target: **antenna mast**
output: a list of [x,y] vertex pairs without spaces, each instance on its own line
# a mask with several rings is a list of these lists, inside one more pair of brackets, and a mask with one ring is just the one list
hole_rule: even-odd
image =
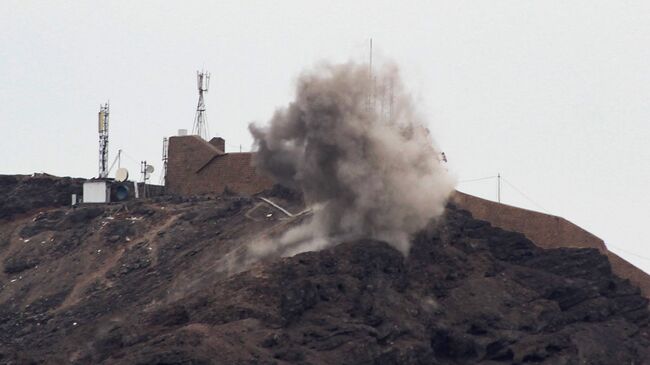
[[162,182],[161,180],[162,185],[166,185],[167,170],[168,158],[168,138],[164,137],[163,140],[162,156],[163,170],[161,177]]
[[372,38],[370,38],[369,43],[369,74],[372,81],[372,61],[373,51]]
[[207,141],[209,134],[207,123],[206,110],[204,99],[204,95],[208,90],[209,86],[210,74],[204,71],[198,72],[197,70],[197,84],[199,95],[199,97],[196,114],[192,131],[192,134],[198,135]]
[[108,165],[108,146],[109,136],[108,132],[109,128],[109,104],[108,102],[102,105],[100,103],[100,108],[98,120],[99,146],[99,178],[107,178],[108,174],[107,163]]
[[498,173],[497,178],[497,199],[500,204],[501,201],[501,178],[500,173]]
[[369,111],[375,111],[376,101],[376,83],[375,76],[373,72],[373,40],[371,37],[369,40],[369,58],[368,62],[369,86],[370,89],[368,95],[368,104],[367,106]]

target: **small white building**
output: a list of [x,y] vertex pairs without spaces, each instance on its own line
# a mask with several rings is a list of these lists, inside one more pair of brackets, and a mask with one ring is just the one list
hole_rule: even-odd
[[110,186],[108,182],[104,180],[89,180],[83,183],[83,203],[110,203]]

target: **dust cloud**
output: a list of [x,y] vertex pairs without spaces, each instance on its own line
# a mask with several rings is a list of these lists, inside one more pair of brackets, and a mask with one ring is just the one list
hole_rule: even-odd
[[270,176],[279,183],[302,191],[313,213],[312,220],[291,229],[278,239],[250,244],[249,253],[256,257],[275,256],[290,256],[304,251],[319,250],[346,240],[361,238],[372,238],[385,241],[405,255],[409,252],[411,236],[443,213],[447,200],[456,183],[441,163],[430,133],[416,109],[413,100],[404,89],[396,65],[385,65],[371,73],[367,65],[348,63],[335,65],[322,65],[304,73],[298,78],[295,100],[286,107],[277,110],[267,126],[249,125],[258,150],[254,162],[259,171]]

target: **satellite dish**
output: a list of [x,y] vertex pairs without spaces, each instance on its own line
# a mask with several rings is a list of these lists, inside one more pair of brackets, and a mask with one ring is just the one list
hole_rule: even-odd
[[154,171],[154,167],[151,165],[146,165],[145,171],[149,174],[153,173]]
[[129,175],[128,172],[128,170],[124,168],[118,168],[115,175],[115,180],[119,182],[123,182],[127,180]]
[[123,184],[119,184],[115,189],[115,196],[118,201],[122,201],[126,200],[129,196],[129,187]]

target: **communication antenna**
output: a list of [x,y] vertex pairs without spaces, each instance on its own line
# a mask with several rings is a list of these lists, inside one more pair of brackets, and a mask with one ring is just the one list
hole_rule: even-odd
[[118,182],[123,182],[127,180],[129,175],[128,172],[128,170],[124,168],[118,168],[115,175],[115,180]]
[[166,138],[163,138],[162,157],[163,170],[161,176],[161,185],[166,185],[166,175],[167,171],[168,155],[168,138],[164,137]]
[[209,86],[210,74],[204,71],[198,72],[197,70],[197,85],[199,94],[199,98],[197,107],[192,134],[198,135],[207,141],[209,134],[207,122],[206,109],[204,99],[204,95],[208,90]]
[[143,184],[143,197],[146,198],[148,194],[147,193],[147,180],[149,180],[150,176],[154,171],[154,167],[152,165],[148,165],[146,161],[145,159],[145,161],[141,161],[141,169]]
[[141,161],[141,167],[142,179],[145,184],[148,179],[149,181],[150,176],[154,171],[155,170],[153,166],[147,164],[146,159],[145,161]]
[[371,37],[369,40],[369,56],[368,67],[369,87],[370,89],[368,93],[367,102],[367,107],[368,111],[375,111],[376,101],[376,82],[375,77],[373,71],[373,40]]
[[121,166],[121,159],[122,149],[119,149],[116,157],[113,161],[110,167],[107,172],[107,175],[110,174],[114,167],[117,162],[118,171]]
[[108,149],[109,133],[108,135],[109,127],[109,117],[110,111],[109,104],[108,102],[100,106],[100,109],[98,117],[99,148],[99,178],[107,178],[108,174],[107,164],[108,162]]

